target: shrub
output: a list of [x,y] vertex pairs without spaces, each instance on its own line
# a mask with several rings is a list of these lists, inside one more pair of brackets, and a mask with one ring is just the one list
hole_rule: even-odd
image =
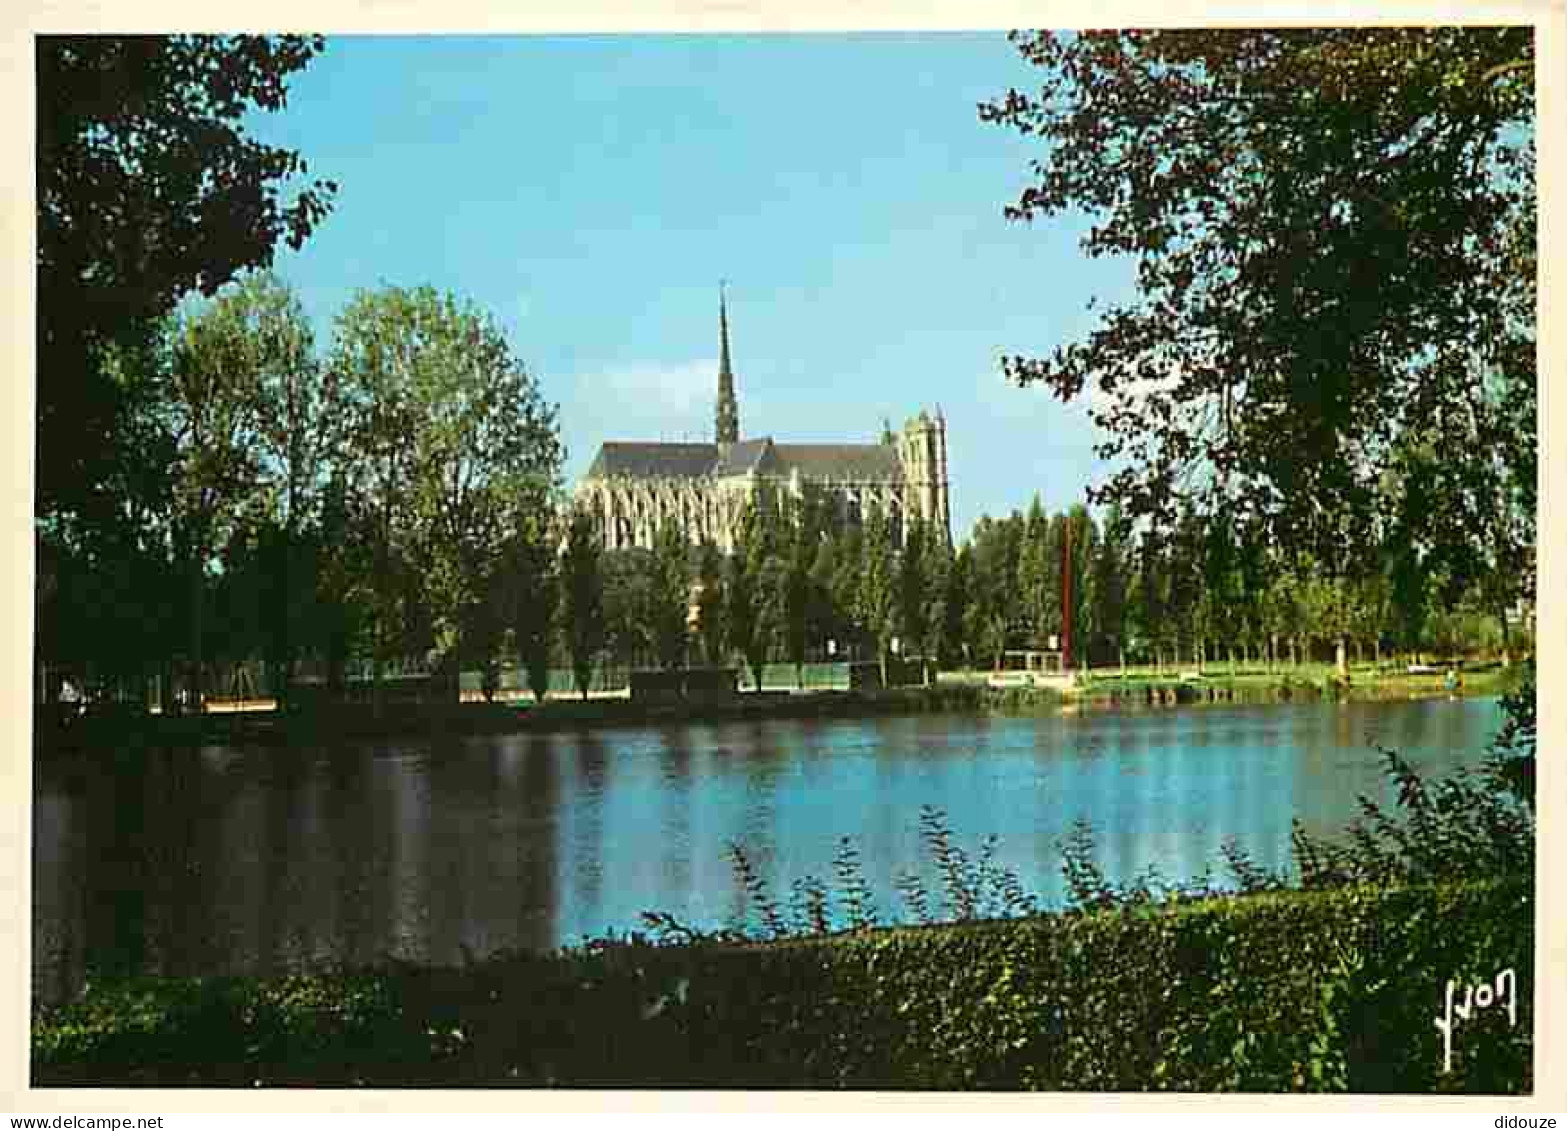
[[[113,1083],[523,1084],[527,1085],[1106,1090],[1469,1092],[1517,1093],[1531,1090],[1533,918],[1528,884],[1511,880],[1380,889],[1359,887],[1046,915],[1010,921],[855,932],[823,939],[659,946],[637,937],[563,956],[498,958],[461,971],[398,968],[304,979],[163,982],[96,988],[80,1001],[34,1019],[34,1084]],[[1477,982],[1510,967],[1516,972],[1518,1022],[1493,1008],[1456,1029],[1453,1072],[1444,1074],[1438,1030],[1446,981]]]
[[1486,758],[1476,769],[1462,769],[1439,781],[1429,784],[1395,751],[1379,748],[1388,777],[1397,785],[1397,809],[1393,813],[1369,798],[1360,798],[1361,814],[1341,840],[1331,842],[1310,836],[1297,820],[1293,834],[1294,855],[1303,887],[1314,888],[1370,883],[1418,883],[1503,876],[1534,877],[1536,822],[1533,806],[1535,742],[1535,695],[1532,677],[1519,692],[1503,697],[1504,722]]

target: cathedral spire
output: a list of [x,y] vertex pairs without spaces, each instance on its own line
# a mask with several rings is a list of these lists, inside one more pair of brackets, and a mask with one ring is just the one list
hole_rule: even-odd
[[730,357],[724,285],[720,280],[720,333],[719,388],[716,415],[716,441],[720,444],[737,443],[739,430],[737,403]]

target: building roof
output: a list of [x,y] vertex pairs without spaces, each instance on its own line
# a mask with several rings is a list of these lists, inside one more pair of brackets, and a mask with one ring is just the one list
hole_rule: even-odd
[[895,446],[876,444],[776,444],[769,436],[727,444],[727,451],[712,443],[604,442],[584,478],[703,478],[755,474],[785,476],[797,471],[803,480],[866,481],[895,481],[901,478],[902,470]]
[[876,481],[901,479],[901,466],[894,446],[877,444],[779,444],[774,446],[775,456],[784,474],[797,469],[803,479]]
[[713,474],[720,477],[751,473],[766,473],[776,470],[776,460],[769,457],[773,444],[770,436],[733,443],[720,453],[713,468]]
[[587,473],[587,478],[607,478],[617,476],[637,478],[699,478],[710,474],[718,455],[717,445],[710,443],[612,442],[604,442]]

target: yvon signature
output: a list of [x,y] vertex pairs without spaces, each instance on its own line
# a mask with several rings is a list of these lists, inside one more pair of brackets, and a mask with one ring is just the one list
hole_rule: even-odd
[[1451,1072],[1452,1049],[1455,1027],[1461,1022],[1469,1021],[1476,1010],[1483,1010],[1502,1003],[1504,999],[1510,1028],[1517,1024],[1516,977],[1514,969],[1509,968],[1497,973],[1493,982],[1465,985],[1461,1002],[1455,1000],[1458,987],[1451,978],[1445,984],[1445,1016],[1436,1018],[1434,1022],[1443,1037],[1443,1074]]

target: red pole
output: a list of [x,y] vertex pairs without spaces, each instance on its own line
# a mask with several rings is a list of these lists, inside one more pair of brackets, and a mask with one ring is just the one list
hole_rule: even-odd
[[1064,525],[1063,566],[1063,670],[1070,673],[1071,667],[1072,611],[1071,558],[1071,517],[1068,513]]

